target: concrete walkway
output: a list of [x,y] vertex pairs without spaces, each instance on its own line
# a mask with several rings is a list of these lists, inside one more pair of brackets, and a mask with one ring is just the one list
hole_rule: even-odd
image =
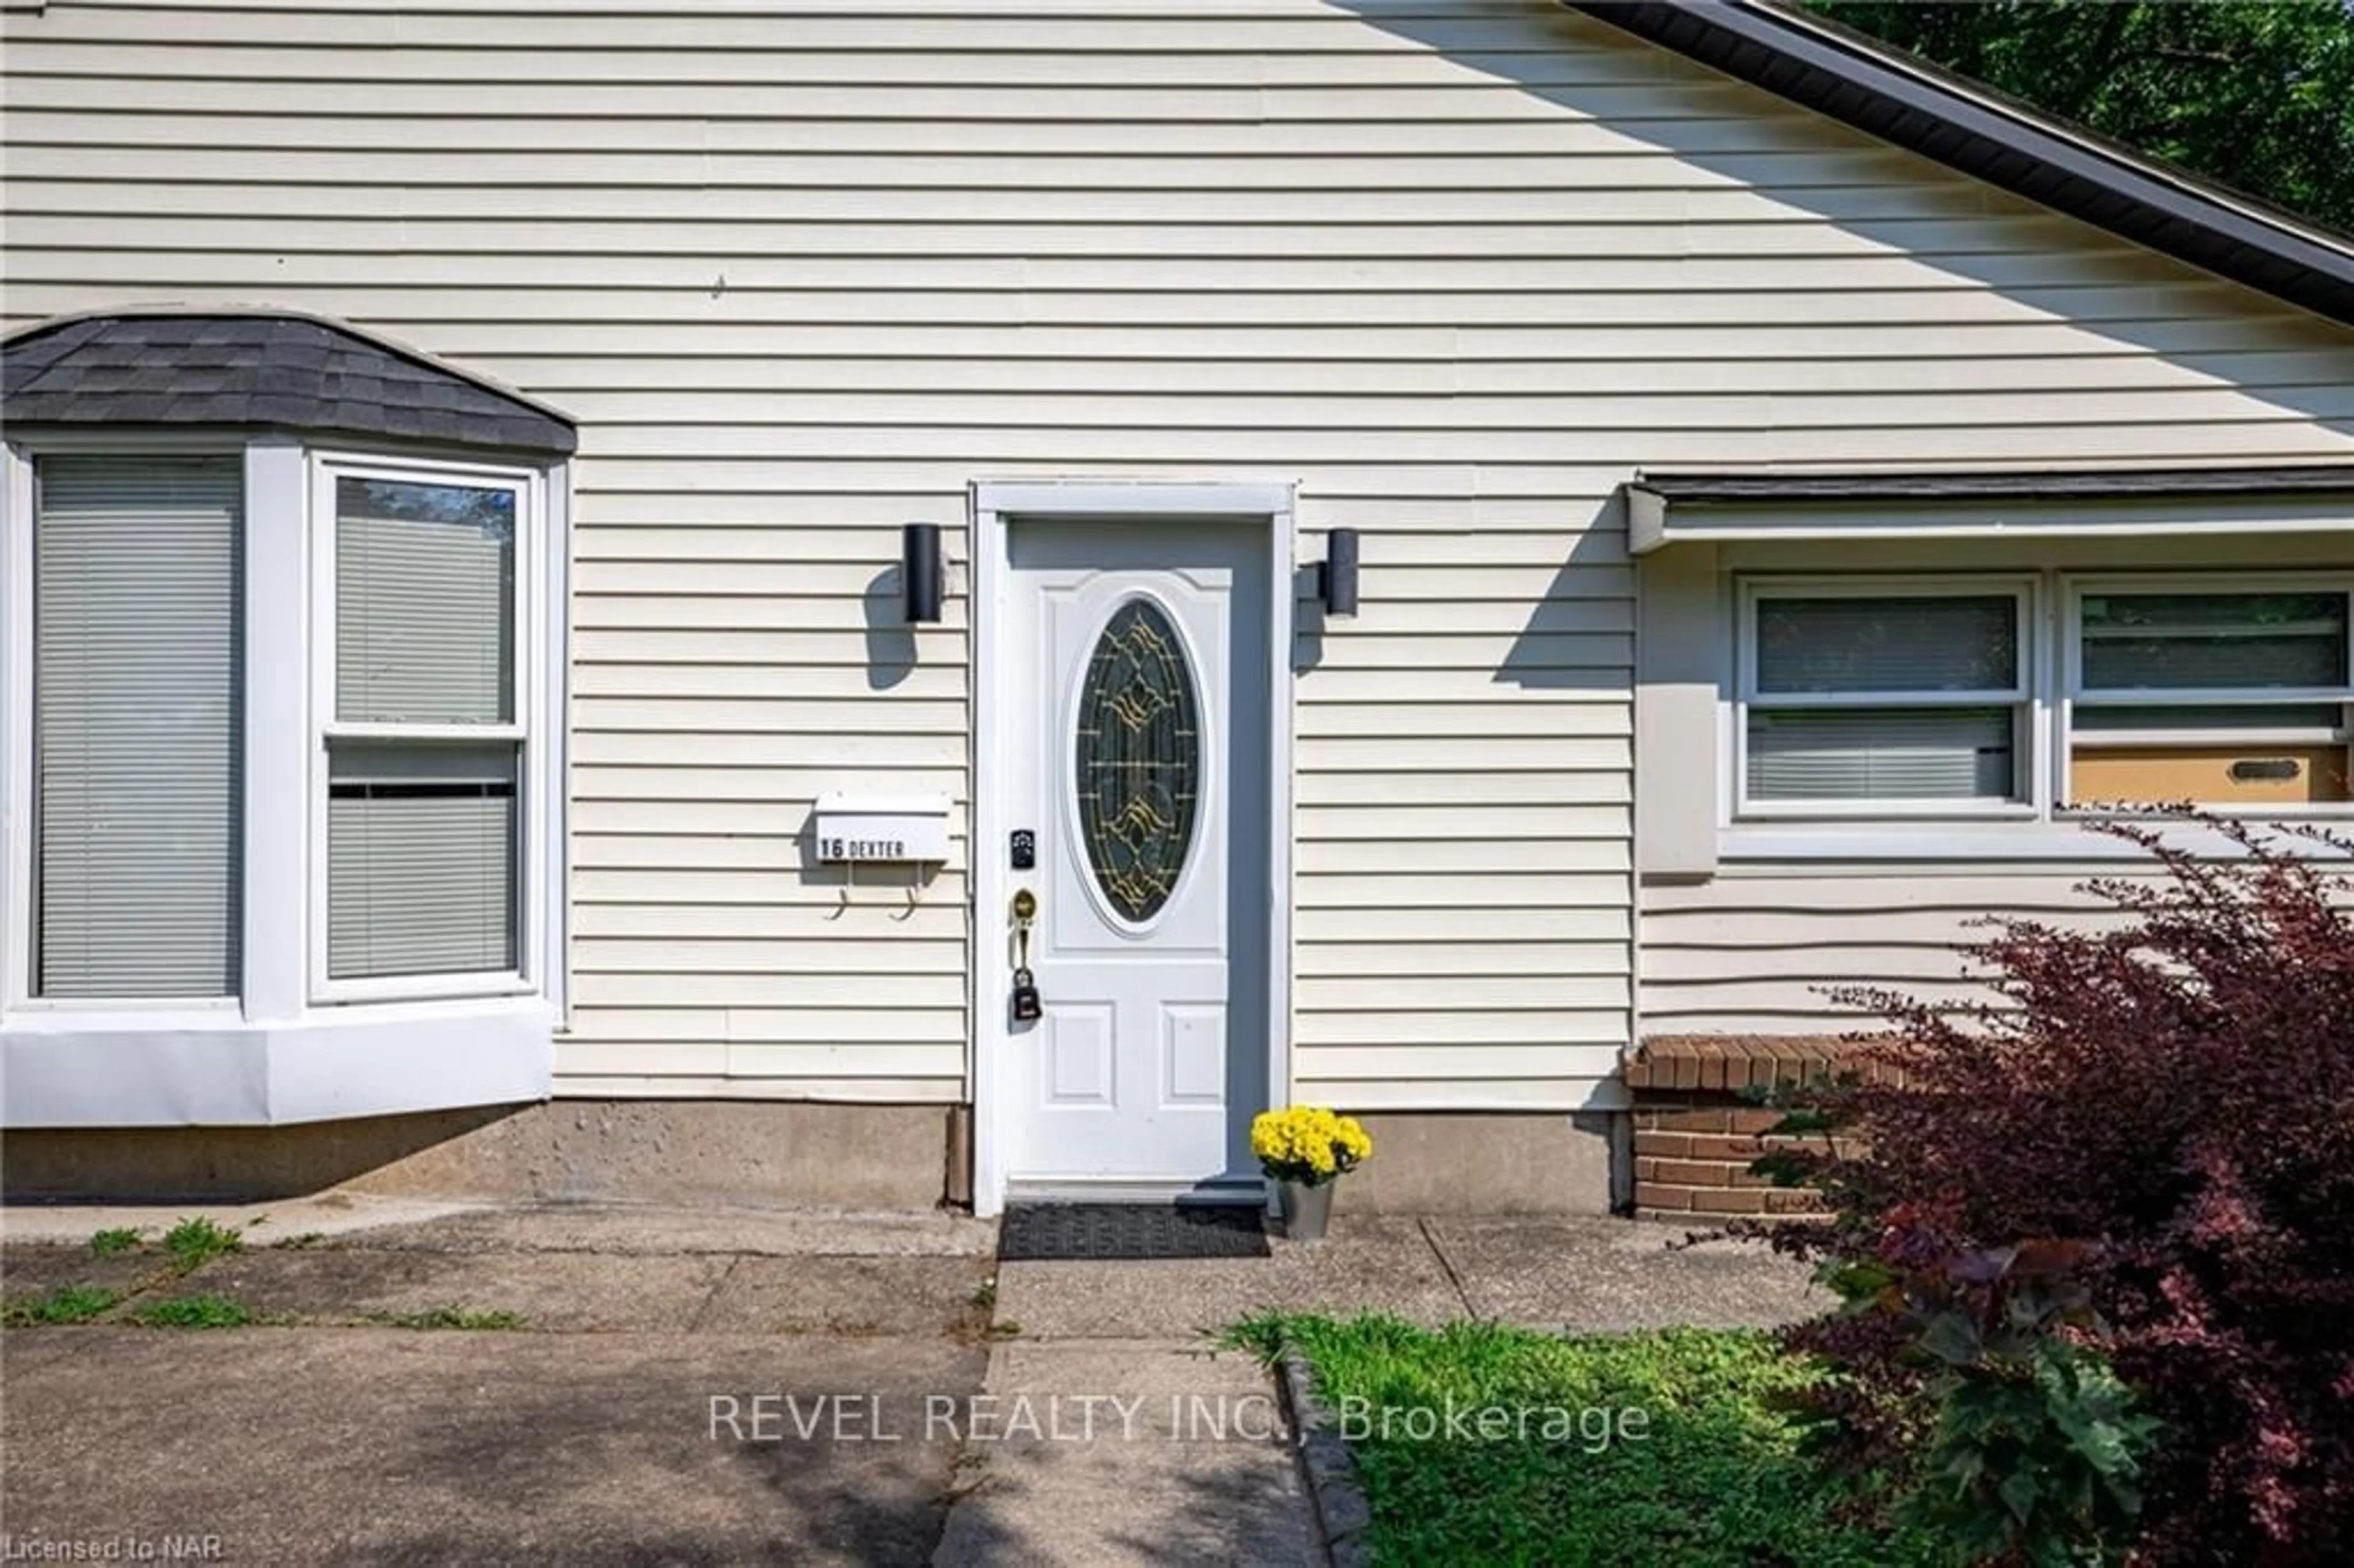
[[[12,1209],[0,1218],[0,1288],[13,1303],[68,1286],[102,1286],[124,1298],[96,1323],[13,1328],[0,1334],[0,1556],[37,1562],[48,1542],[115,1542],[126,1561],[189,1542],[231,1563],[924,1563],[940,1539],[962,1440],[925,1415],[974,1396],[988,1363],[986,1292],[995,1227],[940,1214],[857,1215],[615,1209],[451,1210],[428,1215],[388,1205],[333,1234],[311,1205],[269,1205],[241,1251],[179,1275],[152,1241],[190,1209]],[[142,1312],[201,1297],[225,1299],[273,1326],[187,1331],[133,1326]],[[115,1224],[144,1229],[151,1244],[134,1254],[94,1258],[87,1238]],[[520,1329],[437,1327],[493,1322],[490,1314],[516,1314]]]
[[1023,1430],[967,1443],[958,1500],[935,1564],[947,1568],[1012,1563],[1111,1568],[1172,1563],[1293,1568],[1323,1561],[1269,1383],[1249,1357],[1214,1350],[1215,1332],[1255,1311],[1385,1312],[1431,1326],[1477,1317],[1553,1330],[1611,1330],[1680,1323],[1738,1326],[1782,1321],[1816,1308],[1800,1275],[1760,1248],[1718,1244],[1670,1251],[1682,1230],[1608,1219],[1477,1219],[1344,1216],[1327,1241],[1307,1246],[1276,1239],[1269,1259],[1002,1263],[996,1279],[997,1330],[1019,1335],[994,1346],[983,1390],[1001,1413],[1031,1417]]
[[1023,1339],[1153,1338],[1187,1340],[1263,1308],[1346,1315],[1378,1310],[1431,1326],[1474,1317],[1558,1331],[1613,1331],[1681,1324],[1732,1327],[1778,1324],[1821,1308],[1802,1274],[1759,1246],[1717,1241],[1689,1248],[1671,1246],[1689,1233],[1680,1227],[1602,1217],[1431,1217],[1343,1215],[1324,1242],[1302,1245],[1276,1239],[1268,1259],[1172,1260],[1124,1265],[1081,1262],[1023,1262],[1001,1266],[996,1308],[1000,1325],[1017,1324]]
[[969,1441],[960,1469],[960,1493],[934,1562],[940,1568],[987,1568],[1004,1563],[1102,1568],[1130,1564],[1233,1565],[1236,1568],[1300,1568],[1323,1561],[1273,1387],[1253,1358],[1193,1341],[1098,1337],[1081,1340],[1008,1341],[993,1348],[985,1386],[991,1414],[1023,1424]]
[[[14,1328],[0,1335],[0,1546],[121,1539],[126,1557],[181,1537],[217,1537],[221,1561],[463,1562],[1296,1565],[1321,1562],[1271,1385],[1251,1357],[1216,1349],[1209,1335],[1255,1310],[1386,1311],[1428,1324],[1479,1316],[1554,1329],[1774,1322],[1810,1308],[1798,1277],[1758,1248],[1665,1249],[1677,1231],[1616,1221],[1340,1217],[1327,1243],[1276,1243],[1267,1260],[995,1264],[994,1225],[946,1214],[395,1204],[328,1196],[302,1203],[211,1209],[16,1208],[0,1213],[0,1291],[15,1303],[68,1286],[102,1286],[121,1298],[95,1323]],[[198,1212],[244,1228],[246,1248],[180,1276],[154,1243],[171,1223]],[[134,1325],[143,1312],[201,1297],[228,1299],[265,1326],[190,1332]],[[95,1258],[89,1236],[118,1225],[146,1234],[138,1252]]]

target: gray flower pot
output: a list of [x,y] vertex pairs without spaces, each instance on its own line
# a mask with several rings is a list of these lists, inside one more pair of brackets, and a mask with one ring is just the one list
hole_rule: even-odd
[[1287,1238],[1296,1241],[1318,1241],[1326,1237],[1336,1181],[1313,1185],[1288,1181],[1278,1183],[1279,1206]]

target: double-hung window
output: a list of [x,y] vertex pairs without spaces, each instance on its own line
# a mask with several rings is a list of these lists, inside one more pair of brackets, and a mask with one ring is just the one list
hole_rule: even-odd
[[325,1000],[521,989],[526,984],[529,779],[535,761],[526,666],[529,609],[516,565],[535,529],[532,489],[525,476],[378,467],[323,459],[316,464],[313,513],[333,522],[316,534],[329,564],[318,574],[325,621],[315,642],[323,750],[319,905],[313,929],[314,989]]
[[2031,800],[2029,768],[2031,705],[2028,630],[2032,596],[2025,582],[1995,580],[1919,586],[1893,581],[1751,583],[1743,595],[1736,801],[1744,814],[2002,812],[2021,808]]

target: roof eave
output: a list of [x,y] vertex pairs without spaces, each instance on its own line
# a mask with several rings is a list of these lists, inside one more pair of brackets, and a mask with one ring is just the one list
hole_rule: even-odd
[[2354,324],[2354,245],[1996,98],[1846,30],[1765,0],[1563,0],[1573,9],[1890,143],[2165,254],[2344,323]]
[[1677,544],[1795,543],[1866,539],[2148,537],[2354,534],[2354,462],[2343,463],[2169,469],[1879,472],[1640,472],[1626,485],[1629,553],[1638,556]]

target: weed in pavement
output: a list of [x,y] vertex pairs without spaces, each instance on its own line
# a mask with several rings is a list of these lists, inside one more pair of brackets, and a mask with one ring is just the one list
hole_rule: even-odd
[[112,1308],[119,1298],[112,1289],[91,1286],[66,1286],[54,1290],[45,1297],[20,1298],[0,1304],[0,1322],[11,1327],[79,1323],[92,1319]]
[[96,1257],[109,1257],[129,1253],[137,1249],[140,1244],[139,1231],[130,1228],[115,1227],[99,1230],[90,1238],[89,1246],[90,1253]]
[[370,1319],[387,1326],[419,1330],[516,1330],[527,1326],[522,1315],[510,1310],[470,1310],[453,1304],[409,1313],[378,1315]]
[[235,1254],[243,1250],[243,1240],[239,1230],[223,1226],[207,1217],[195,1217],[183,1220],[164,1235],[163,1245],[172,1258],[175,1271],[186,1274],[217,1257]]
[[207,1294],[194,1297],[154,1301],[131,1314],[131,1321],[149,1328],[210,1329],[247,1327],[259,1321],[245,1305],[227,1297]]

